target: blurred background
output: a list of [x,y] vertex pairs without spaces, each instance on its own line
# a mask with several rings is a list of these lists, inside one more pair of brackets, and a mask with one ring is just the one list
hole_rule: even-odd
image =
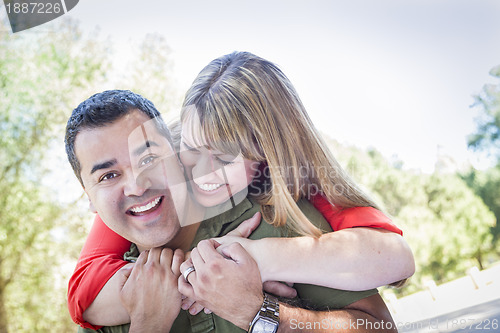
[[92,220],[83,192],[72,172],[64,152],[64,127],[73,108],[92,94],[107,89],[130,89],[152,100],[167,119],[176,119],[183,95],[198,72],[212,59],[236,50],[249,51],[278,64],[294,84],[314,122],[324,135],[341,164],[366,188],[373,194],[398,225],[414,252],[418,271],[403,289],[390,289],[386,297],[396,315],[406,312],[395,300],[425,292],[436,302],[435,287],[468,276],[497,267],[500,256],[498,220],[500,216],[500,22],[500,3],[492,0],[395,1],[265,1],[237,2],[226,0],[178,2],[171,1],[85,0],[62,17],[38,27],[12,34],[4,5],[0,10],[0,332],[75,331],[66,309],[67,283]]

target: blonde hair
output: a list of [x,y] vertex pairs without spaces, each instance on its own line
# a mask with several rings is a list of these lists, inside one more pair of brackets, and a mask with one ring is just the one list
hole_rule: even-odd
[[302,235],[320,236],[322,232],[311,223],[298,207],[297,201],[302,198],[307,198],[316,193],[321,193],[331,204],[345,208],[357,206],[369,206],[376,207],[375,203],[354,183],[337,162],[311,121],[291,82],[275,64],[247,52],[235,52],[214,60],[201,71],[186,94],[181,115],[182,122],[195,110],[198,114],[204,138],[212,148],[227,152],[237,145],[244,158],[265,163],[268,168],[261,173],[250,186],[250,192],[262,206],[262,213],[265,220],[275,226],[284,226],[289,217],[288,228]]

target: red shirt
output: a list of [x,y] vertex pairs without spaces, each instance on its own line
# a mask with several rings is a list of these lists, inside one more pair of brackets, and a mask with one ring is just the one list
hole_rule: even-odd
[[[106,226],[98,215],[95,220],[79,258],[74,272],[69,281],[68,292],[68,306],[70,314],[74,322],[85,328],[97,329],[101,326],[95,326],[83,320],[83,313],[90,305],[108,280],[122,267],[128,263],[123,260],[123,254],[129,250],[131,243],[114,232]],[[319,195],[310,199],[313,204],[329,223],[334,231],[356,227],[369,227],[385,229],[402,235],[402,231],[393,224],[390,219],[377,209],[370,207],[356,207],[345,209],[340,209],[331,205],[326,199]]]

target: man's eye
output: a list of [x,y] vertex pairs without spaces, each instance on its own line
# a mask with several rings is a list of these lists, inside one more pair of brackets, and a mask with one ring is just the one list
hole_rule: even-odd
[[142,166],[150,164],[154,162],[157,158],[156,156],[148,156],[146,157],[140,161],[139,166]]
[[111,173],[107,173],[100,177],[102,178],[99,179],[99,183],[100,182],[112,179],[118,176],[118,174],[114,172],[109,172]]

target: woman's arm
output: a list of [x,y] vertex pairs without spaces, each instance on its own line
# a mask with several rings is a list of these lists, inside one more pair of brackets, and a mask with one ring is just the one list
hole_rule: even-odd
[[353,228],[325,234],[317,239],[310,237],[280,238],[267,238],[253,241],[245,239],[242,244],[257,262],[262,276],[263,281],[285,281],[318,285],[339,289],[356,291],[370,289],[378,287],[408,278],[414,273],[414,261],[412,253],[407,244],[401,236],[395,233],[371,228]]
[[[71,316],[74,322],[85,328],[97,329],[99,327],[92,325],[87,321],[92,319],[83,314],[94,301],[101,290],[106,289],[105,286],[109,286],[108,280],[121,268],[128,263],[123,260],[123,254],[129,250],[131,243],[115,233],[105,225],[97,215],[81,253],[74,272],[69,282],[68,289],[68,308]],[[102,299],[109,299],[104,295]]]
[[250,240],[240,237],[224,237],[217,240],[224,244],[235,242],[241,243],[257,262],[262,275],[263,281],[284,281],[313,284],[339,289],[358,291],[378,287],[408,278],[414,273],[414,260],[413,255],[400,230],[382,212],[370,207],[357,207],[340,210],[333,207],[322,197],[315,197],[312,202],[327,220],[336,232],[323,234],[319,239],[308,237],[284,238],[269,238],[258,240]]

